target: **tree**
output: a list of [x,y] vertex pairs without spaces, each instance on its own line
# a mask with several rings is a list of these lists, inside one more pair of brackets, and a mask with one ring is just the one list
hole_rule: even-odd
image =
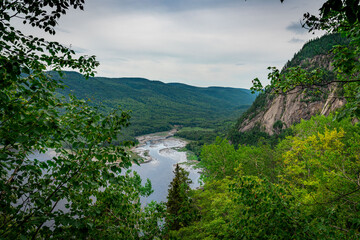
[[177,231],[171,232],[175,239],[238,239],[235,233],[242,229],[235,225],[236,219],[241,213],[241,208],[233,200],[233,192],[229,192],[229,186],[236,182],[227,177],[220,180],[213,180],[209,181],[200,189],[195,191],[192,197],[197,208],[199,217],[192,222],[189,226],[183,227]]
[[[12,25],[16,19],[21,19],[24,23],[41,29],[51,34],[55,34],[55,27],[59,18],[66,13],[70,7],[83,9],[84,0],[58,0],[36,1],[21,0],[13,1],[5,0],[0,2],[0,162],[0,239],[11,239],[38,238],[42,239],[55,238],[102,238],[127,239],[140,238],[140,233],[146,233],[149,227],[141,223],[147,218],[153,217],[160,220],[156,215],[142,213],[138,196],[151,194],[151,184],[142,185],[137,175],[121,174],[123,169],[128,167],[132,164],[123,146],[116,146],[112,144],[117,138],[123,128],[129,125],[130,114],[117,109],[107,115],[100,114],[97,109],[88,106],[85,101],[76,99],[71,96],[67,99],[58,99],[55,90],[63,87],[61,81],[56,81],[44,71],[55,70],[61,75],[61,69],[65,67],[76,69],[87,76],[94,75],[93,70],[98,64],[94,56],[81,56],[76,59],[74,51],[56,42],[50,42],[34,36],[26,36]],[[28,156],[37,152],[44,153],[50,149],[57,154],[44,160],[32,159]],[[130,146],[130,142],[123,145]]]
[[[308,71],[299,67],[288,68],[284,73],[273,67],[267,68],[271,71],[268,76],[271,84],[266,88],[270,88],[277,93],[285,93],[292,90],[297,87],[310,88],[320,88],[325,86],[334,85],[341,87],[344,91],[344,96],[347,101],[346,108],[342,115],[348,114],[358,117],[360,116],[360,60],[360,34],[359,30],[360,26],[360,11],[359,0],[327,0],[319,10],[319,16],[315,16],[308,13],[304,14],[304,18],[303,27],[308,28],[310,32],[318,30],[324,30],[331,34],[336,32],[349,39],[349,43],[345,45],[336,45],[330,52],[332,56],[332,63],[336,77],[331,80],[324,77],[325,72],[319,69]],[[263,87],[258,78],[253,80],[252,91],[262,91]]]
[[359,158],[360,146],[359,148],[360,134],[360,129],[358,125],[353,125],[350,119],[346,118],[340,121],[333,121],[333,116],[317,116],[308,121],[303,121],[294,127],[295,136],[284,140],[282,144],[282,164],[283,168],[282,173],[279,177],[283,184],[289,187],[291,195],[295,197],[299,204],[303,209],[303,215],[316,216],[313,221],[317,219],[323,219],[328,228],[341,230],[344,233],[357,235],[359,230],[359,209],[358,204],[360,196],[360,178],[359,173],[360,169]]
[[204,145],[201,152],[201,160],[200,165],[203,169],[202,177],[206,179],[222,179],[228,176],[234,176],[236,173],[235,169],[239,167],[239,160],[238,155],[233,145],[228,142],[228,140],[217,137],[215,143],[208,145]]
[[188,177],[189,173],[182,168],[177,164],[174,171],[175,176],[169,186],[166,206],[167,208],[167,213],[166,222],[169,230],[178,230],[182,227],[188,226],[195,218],[194,217],[196,214],[194,206],[192,205],[192,201],[190,197],[190,185],[191,181]]

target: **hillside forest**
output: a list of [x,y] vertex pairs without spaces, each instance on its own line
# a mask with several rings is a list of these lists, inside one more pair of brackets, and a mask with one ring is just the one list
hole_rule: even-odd
[[[263,86],[259,79],[255,77],[251,90],[259,95],[250,97],[248,90],[227,88],[198,88],[181,84],[169,84],[143,79],[107,79],[94,77],[94,70],[99,64],[95,56],[79,56],[71,49],[61,44],[23,33],[12,25],[13,18],[20,18],[26,26],[32,26],[51,35],[56,34],[57,21],[72,9],[84,9],[84,0],[14,1],[4,0],[0,6],[0,204],[0,239],[360,239],[360,82],[359,78],[360,66],[360,0],[325,0],[316,17],[305,12],[302,25],[311,32],[326,31],[325,36],[309,41],[281,70],[269,66],[269,85]],[[193,153],[201,170],[202,187],[191,190],[189,175],[179,164],[175,166],[173,179],[169,186],[167,202],[154,202],[142,207],[140,198],[152,194],[151,181],[142,181],[139,175],[129,170],[132,164],[139,164],[138,160],[130,158],[129,150],[134,144],[131,140],[134,136],[154,131],[167,130],[172,127],[180,128],[176,136],[188,139],[187,150]],[[343,99],[346,104],[325,115],[318,113],[306,119],[299,119],[289,127],[279,120],[271,126],[274,131],[270,134],[260,123],[245,132],[242,127],[268,108],[278,96],[285,96],[292,91],[298,91],[305,96],[304,102],[328,102],[330,98]],[[45,160],[28,158],[32,153],[46,153],[50,149],[55,155]],[[207,115],[216,116],[217,111],[222,115],[204,123]],[[148,100],[155,107],[148,110],[145,104]],[[122,94],[108,93],[107,89],[115,89]]]
[[131,122],[130,126],[123,130],[119,140],[129,140],[136,141],[135,136],[151,133],[171,130],[176,126],[182,126],[203,128],[215,130],[217,132],[225,132],[241,113],[245,111],[252,103],[256,96],[247,89],[216,87],[201,88],[179,83],[170,83],[166,84],[159,81],[152,81],[140,78],[111,78],[91,77],[87,79],[78,73],[66,71],[62,78],[55,72],[50,72],[54,79],[62,82],[66,87],[63,89],[58,90],[59,95],[65,97],[71,94],[75,95],[78,99],[88,99],[90,105],[97,107],[104,113],[108,113],[113,109],[120,108],[131,115]]

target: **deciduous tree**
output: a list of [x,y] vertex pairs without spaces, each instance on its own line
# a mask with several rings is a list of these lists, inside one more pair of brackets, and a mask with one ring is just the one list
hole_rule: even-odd
[[[94,56],[75,56],[75,52],[57,42],[50,42],[38,37],[25,35],[13,26],[15,20],[22,20],[24,24],[39,28],[51,34],[55,34],[55,27],[59,18],[71,8],[83,8],[84,0],[59,0],[37,1],[21,0],[13,1],[5,0],[0,3],[0,187],[0,238],[5,239],[94,238],[131,239],[144,237],[150,226],[142,224],[144,219],[159,216],[150,214],[142,214],[139,196],[151,194],[151,184],[142,186],[138,176],[123,173],[123,169],[132,165],[123,146],[116,146],[111,143],[119,136],[124,127],[128,126],[130,115],[117,109],[107,115],[100,114],[97,109],[89,107],[85,101],[72,98],[60,100],[54,92],[63,85],[49,76],[44,70],[54,70],[59,72],[64,67],[76,69],[88,76],[93,75],[93,70],[98,64]],[[56,154],[43,160],[30,158],[33,153],[44,153],[51,149]],[[149,221],[154,223],[153,228],[157,227],[158,221]],[[130,142],[123,145],[129,146]]]

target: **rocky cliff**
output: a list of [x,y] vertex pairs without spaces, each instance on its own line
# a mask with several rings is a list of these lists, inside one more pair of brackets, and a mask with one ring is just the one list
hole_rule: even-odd
[[[327,115],[336,109],[341,107],[345,104],[345,100],[341,96],[341,88],[336,85],[331,85],[323,88],[320,92],[309,89],[296,88],[286,93],[286,95],[276,95],[269,91],[266,93],[260,94],[251,107],[238,121],[236,127],[238,131],[245,132],[260,126],[260,131],[263,131],[271,135],[291,126],[293,124],[299,122],[303,119],[308,120],[314,115],[319,114]],[[334,78],[333,68],[331,64],[331,53],[328,52],[332,47],[342,41],[346,41],[338,35],[326,35],[321,38],[306,43],[302,49],[294,55],[294,58],[285,65],[282,71],[285,71],[289,67],[299,66],[305,69],[311,70],[315,68],[321,68],[327,71],[327,76],[330,80]]]
[[302,89],[297,88],[289,92],[285,95],[269,96],[266,97],[267,100],[263,110],[258,112],[258,113],[247,118],[243,118],[243,122],[238,125],[238,130],[242,132],[250,130],[256,126],[260,126],[260,129],[271,135],[278,132],[282,129],[290,127],[293,124],[299,122],[303,119],[308,120],[314,115],[319,114],[327,115],[331,112],[345,104],[345,100],[337,97],[336,94],[338,88],[335,86],[331,86],[326,89],[325,97],[314,99],[313,96],[309,96],[307,92]]

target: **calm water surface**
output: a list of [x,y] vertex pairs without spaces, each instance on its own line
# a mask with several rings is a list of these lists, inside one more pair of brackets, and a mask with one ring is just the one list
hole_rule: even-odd
[[[141,177],[144,184],[147,178],[151,181],[154,192],[147,198],[141,200],[145,203],[148,203],[152,201],[166,201],[167,194],[169,186],[174,176],[173,169],[174,171],[176,163],[182,163],[186,161],[186,153],[177,151],[176,148],[184,146],[184,141],[171,137],[158,140],[148,140],[145,145],[137,148],[144,151],[148,150],[148,154],[152,159],[152,161],[139,165],[133,165],[132,170],[136,171]],[[184,164],[179,164],[190,173],[189,177],[192,181],[191,188],[195,188],[200,186],[199,181],[200,175],[196,169]]]
[[[182,163],[186,161],[186,153],[177,151],[176,148],[183,147],[186,142],[172,137],[168,138],[164,138],[155,140],[149,140],[141,146],[137,147],[137,151],[147,151],[152,160],[148,163],[144,163],[139,166],[134,164],[131,169],[139,174],[145,185],[146,179],[150,179],[154,192],[149,197],[140,199],[143,204],[149,203],[152,201],[166,201],[167,194],[169,186],[174,176],[173,169],[174,171],[176,163]],[[192,181],[191,188],[195,188],[200,186],[199,181],[200,175],[198,171],[187,165],[181,164],[182,167],[189,171],[189,177]],[[37,159],[40,161],[45,161],[52,158],[57,154],[54,151],[50,150],[44,154],[35,153],[28,157],[31,159]]]

